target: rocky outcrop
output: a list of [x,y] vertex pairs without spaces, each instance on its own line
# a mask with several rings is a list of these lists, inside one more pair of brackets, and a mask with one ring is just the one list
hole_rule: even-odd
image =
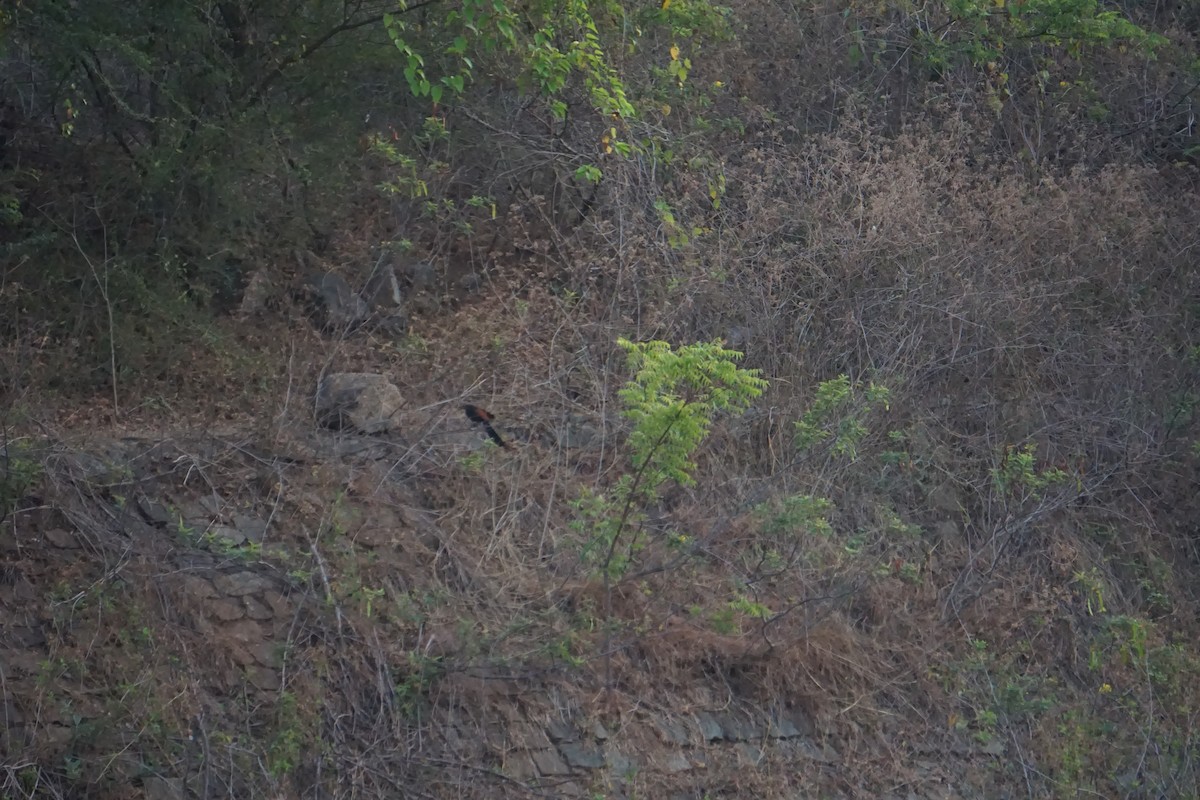
[[[433,619],[446,591],[478,592],[477,578],[455,552],[463,543],[439,527],[439,515],[395,476],[394,463],[331,452],[301,461],[281,458],[248,443],[205,438],[185,443],[129,439],[94,447],[87,456],[53,444],[37,447],[43,478],[22,497],[0,533],[0,792],[20,796],[21,780],[41,780],[48,796],[200,798],[286,796],[333,797],[368,764],[379,784],[355,789],[362,797],[674,797],[733,796],[748,786],[800,786],[828,788],[845,785],[843,754],[799,698],[742,695],[700,672],[657,696],[618,695],[611,708],[594,684],[594,672],[535,655],[526,665],[488,657],[470,619]],[[356,477],[332,491],[323,476],[339,469]]]
[[385,432],[395,429],[395,415],[403,405],[403,398],[398,388],[384,376],[370,373],[334,373],[325,376],[318,385],[316,393],[316,410],[318,421],[324,426],[338,430],[349,428],[364,433],[372,434]]

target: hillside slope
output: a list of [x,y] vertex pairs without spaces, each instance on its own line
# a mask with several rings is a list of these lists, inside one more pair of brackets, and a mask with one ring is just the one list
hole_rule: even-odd
[[[1185,3],[1132,8],[1130,20],[1097,4],[921,4],[663,3],[591,20],[603,50],[554,90],[532,91],[527,72],[589,37],[541,30],[480,58],[462,95],[432,105],[398,79],[397,44],[457,58],[454,19],[433,14],[407,41],[327,3],[313,19],[263,0],[261,51],[241,37],[252,20],[171,4],[198,59],[181,63],[157,35],[116,36],[143,21],[106,2],[77,22],[35,3],[0,15],[3,63],[28,66],[40,102],[0,106],[0,199],[6,209],[0,324],[0,798],[768,797],[1195,798],[1200,780],[1200,541],[1196,476],[1200,451],[1200,202],[1192,105],[1198,86],[1195,12]],[[736,364],[766,382],[743,411],[714,411],[707,381],[727,386]],[[684,358],[627,393],[639,373],[622,341],[663,341]],[[78,70],[96,114],[55,94],[55,70]],[[197,102],[164,111],[142,73],[157,64],[173,96]],[[596,112],[596,75],[637,113]],[[101,55],[83,63],[57,44],[66,29]],[[676,457],[671,481],[648,479],[663,452]],[[272,61],[292,41],[335,43]],[[714,364],[712,341],[743,354]]]

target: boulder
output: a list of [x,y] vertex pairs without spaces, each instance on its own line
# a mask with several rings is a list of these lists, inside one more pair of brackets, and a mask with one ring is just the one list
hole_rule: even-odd
[[408,264],[402,268],[402,272],[408,280],[413,290],[418,292],[432,290],[436,284],[437,276],[437,269],[428,261],[416,261]]
[[366,301],[371,310],[377,314],[389,315],[403,305],[403,297],[394,267],[390,261],[381,260],[376,266],[366,284],[363,294]]
[[319,384],[316,395],[316,409],[318,421],[323,425],[335,429],[352,428],[364,433],[378,433],[392,430],[395,426],[394,416],[402,405],[403,399],[397,387],[384,376],[370,373],[335,373],[326,376]]
[[309,277],[308,282],[313,294],[316,305],[316,310],[323,326],[329,329],[349,330],[358,326],[369,317],[369,310],[366,302],[354,291],[346,280],[331,272],[315,273]]

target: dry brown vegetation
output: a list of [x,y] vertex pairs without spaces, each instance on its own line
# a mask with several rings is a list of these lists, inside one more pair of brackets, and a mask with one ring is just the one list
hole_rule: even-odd
[[[995,109],[985,72],[921,79],[915,56],[897,45],[863,75],[844,65],[848,33],[839,8],[739,1],[740,38],[715,45],[696,67],[694,85],[728,84],[629,127],[676,143],[677,161],[609,158],[596,195],[544,151],[556,147],[500,85],[483,111],[446,115],[453,134],[427,177],[433,199],[496,198],[498,210],[462,205],[432,220],[374,188],[394,167],[370,154],[340,200],[322,265],[361,286],[383,240],[405,237],[440,269],[436,287],[411,299],[409,333],[317,331],[296,299],[296,262],[263,244],[271,300],[248,317],[218,319],[178,346],[123,354],[145,368],[91,393],[57,373],[71,362],[71,340],[33,323],[4,344],[5,395],[4,532],[0,541],[0,681],[9,733],[0,739],[0,798],[151,796],[156,780],[187,778],[179,797],[555,797],[578,791],[606,797],[1196,797],[1200,668],[1200,541],[1196,495],[1198,374],[1197,175],[1165,113],[1145,120],[1129,97],[1167,80],[1162,60],[1128,78],[1129,52],[1089,61],[1094,94],[1046,106],[1018,92]],[[631,472],[618,391],[629,377],[617,340],[726,341],[771,383],[747,414],[720,419],[697,457],[696,486],[669,488],[640,520],[642,546],[627,574],[607,585],[581,555],[589,543],[570,501]],[[655,769],[671,744],[649,734],[654,720],[711,709],[796,708],[829,758],[798,760],[771,750],[750,770],[736,753],[711,751],[704,769]],[[599,721],[646,760],[634,774],[553,779],[516,772],[514,753],[556,719]],[[374,442],[315,430],[311,391],[327,371],[383,372],[405,396],[396,434]],[[795,442],[820,385],[841,375],[890,389],[887,405],[846,404],[823,424],[863,423],[853,454]],[[128,509],[141,496],[179,512],[216,497],[222,509],[268,521],[262,544],[230,546],[176,520],[156,529]],[[263,617],[214,620],[225,599],[187,576],[241,571],[264,576]],[[465,400],[491,408],[512,449],[482,448],[458,409]],[[797,495],[829,500],[828,529],[787,509]],[[881,10],[872,37],[900,36],[910,17]],[[1163,29],[1179,49],[1191,44],[1182,10]],[[1103,100],[1136,137],[1085,111]],[[580,148],[595,132],[581,122],[564,139]],[[653,204],[667,196],[674,222]]]

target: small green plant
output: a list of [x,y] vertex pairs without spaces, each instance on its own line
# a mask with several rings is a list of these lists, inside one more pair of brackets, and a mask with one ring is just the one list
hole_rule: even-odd
[[401,151],[396,144],[380,136],[376,136],[371,139],[371,149],[389,163],[393,169],[390,179],[379,184],[377,188],[383,193],[389,195],[398,195],[413,199],[428,197],[429,193],[428,183],[422,175],[417,160]]
[[980,744],[988,744],[995,738],[998,716],[995,711],[988,709],[978,709],[976,713],[973,736]]
[[311,737],[306,729],[299,702],[293,692],[281,691],[276,706],[274,735],[267,749],[266,758],[267,767],[272,776],[279,778],[290,774],[300,765],[305,743]]
[[443,674],[444,669],[439,659],[411,651],[408,655],[407,671],[401,680],[394,685],[393,694],[402,716],[410,720],[419,720],[427,710],[429,692],[434,683]]
[[871,411],[889,408],[890,391],[885,387],[877,384],[852,381],[844,374],[833,379],[821,382],[817,388],[816,396],[810,408],[795,424],[795,445],[802,450],[808,450],[827,441],[834,456],[845,457],[852,461],[856,459],[858,447],[868,432],[863,419]]
[[551,639],[545,646],[545,652],[551,659],[568,665],[572,667],[579,667],[586,663],[587,658],[578,652],[579,647],[578,635],[573,631]]
[[418,334],[410,333],[401,338],[397,349],[405,353],[413,355],[426,355],[430,350],[428,342]]
[[[517,81],[522,88],[545,98],[551,112],[561,119],[566,113],[566,105],[561,97],[572,78],[576,77],[600,116],[635,117],[635,110],[626,97],[625,86],[605,51],[605,41],[626,44],[626,39],[610,35],[606,19],[610,12],[625,16],[620,4],[608,4],[601,19],[594,18],[592,5],[582,0],[518,7],[503,0],[466,0],[452,5],[441,15],[411,21],[403,9],[383,15],[384,27],[403,59],[402,73],[414,98],[428,98],[436,108],[445,96],[451,99],[462,94],[477,75],[476,60],[504,53],[518,64]],[[627,36],[638,29],[622,26],[619,30]],[[431,35],[441,42],[436,45],[429,41]]]
[[574,176],[579,180],[593,184],[598,184],[602,178],[602,173],[600,169],[593,165],[589,164],[578,167],[575,171]]
[[666,199],[660,197],[654,201],[653,206],[659,217],[669,245],[672,249],[680,249],[684,247],[691,241],[685,227],[677,219],[675,212]]
[[213,552],[229,558],[245,562],[259,560],[262,556],[262,547],[261,543],[248,540],[238,543],[219,532],[209,531],[199,539]]
[[72,756],[64,756],[64,774],[69,783],[73,784],[79,782],[83,775],[84,763],[80,758]]
[[375,604],[385,596],[385,590],[381,588],[371,588],[360,584],[351,594],[351,599],[356,601],[367,619],[372,619]]
[[312,580],[313,574],[313,570],[308,568],[294,568],[288,572],[289,579],[299,584],[307,584]]
[[[1121,11],[1107,9],[1095,0],[1040,0],[1033,2],[1007,4],[993,0],[952,0],[927,6],[922,15],[936,8],[954,24],[935,27],[927,22],[914,27],[917,48],[934,69],[946,69],[962,59],[996,73],[1009,52],[1019,45],[1028,47],[1034,44],[1063,51],[1068,57],[1079,58],[1087,48],[1131,46],[1150,55],[1168,41],[1164,37],[1148,32],[1128,20]],[[1048,73],[1041,82],[1049,80]]]
[[729,607],[735,611],[751,619],[760,620],[767,620],[772,616],[770,608],[763,604],[756,601],[752,600],[744,594],[738,593],[736,597],[729,602]]
[[6,439],[0,447],[0,519],[5,518],[29,492],[42,476],[42,467],[34,456],[31,443],[25,439]]
[[756,513],[760,520],[763,534],[773,538],[791,539],[806,532],[825,538],[832,536],[834,530],[826,517],[832,512],[832,504],[828,499],[806,495],[791,495],[780,501],[757,506]]
[[706,437],[717,413],[744,410],[767,384],[756,372],[735,366],[742,353],[725,349],[720,342],[698,343],[674,349],[664,342],[635,343],[622,339],[617,342],[627,353],[634,376],[620,393],[625,406],[624,415],[634,424],[628,440],[632,472],[621,477],[613,488],[605,492],[585,491],[573,505],[579,516],[573,526],[585,534],[583,549],[585,559],[607,578],[619,578],[646,543],[636,532],[645,507],[657,499],[664,484],[671,480],[685,486],[694,484],[692,454]]
[[1036,463],[1036,444],[1029,443],[1020,448],[1010,445],[1006,447],[1001,457],[999,465],[993,469],[993,482],[998,492],[1004,496],[1011,497],[1023,495],[1037,497],[1042,495],[1046,489],[1053,485],[1065,482],[1069,476],[1065,471],[1056,467],[1038,469]]
[[[477,475],[481,474],[486,464],[486,457],[484,451],[473,451],[459,457],[458,461],[461,468],[470,475]],[[493,442],[489,439],[487,443],[495,446]]]
[[20,202],[18,198],[8,194],[2,194],[0,197],[0,226],[7,227],[17,227],[23,218],[20,208]]
[[1104,584],[1097,569],[1093,567],[1086,571],[1075,571],[1073,578],[1075,583],[1079,585],[1083,593],[1088,615],[1092,616],[1098,613],[1103,614],[1107,613],[1104,600]]
[[733,635],[739,631],[739,627],[737,623],[735,609],[731,606],[717,609],[709,615],[709,622],[714,631],[722,635]]

